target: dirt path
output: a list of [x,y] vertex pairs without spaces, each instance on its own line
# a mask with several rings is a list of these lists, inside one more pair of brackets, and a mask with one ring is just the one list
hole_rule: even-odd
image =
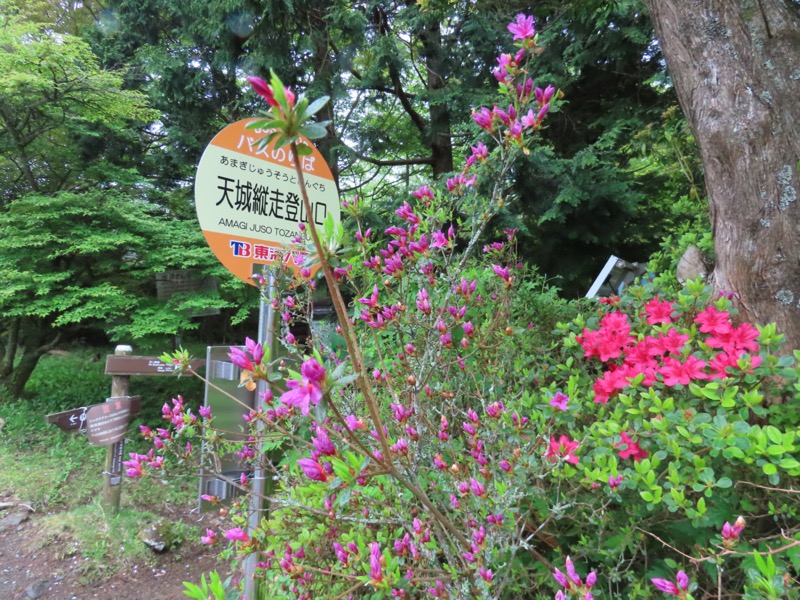
[[199,582],[201,574],[215,568],[216,554],[198,544],[185,544],[175,553],[168,551],[161,554],[153,554],[151,564],[133,565],[97,583],[82,584],[81,555],[57,556],[65,551],[52,545],[43,547],[38,539],[37,514],[18,504],[0,509],[0,600],[176,600],[185,597],[182,581]]

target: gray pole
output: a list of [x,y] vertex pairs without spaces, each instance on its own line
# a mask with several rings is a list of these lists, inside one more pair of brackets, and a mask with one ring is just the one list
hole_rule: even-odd
[[[274,331],[275,319],[275,311],[272,306],[271,300],[276,291],[276,285],[274,273],[270,270],[267,280],[267,299],[261,298],[259,314],[259,324],[258,339],[269,353],[269,359],[273,361],[276,347]],[[263,505],[263,497],[266,492],[271,492],[271,481],[266,483],[267,472],[260,463],[263,459],[259,441],[255,449],[258,460],[252,481],[250,482],[251,494],[248,521],[248,534],[252,536],[252,531],[257,528],[260,522]],[[255,567],[259,557],[255,554],[251,554],[245,562],[245,595],[248,600],[256,600],[257,584],[255,577]],[[254,408],[258,411],[262,410],[264,406],[261,394],[267,392],[268,382],[259,380]],[[259,420],[256,425],[256,435],[263,433],[264,424]]]

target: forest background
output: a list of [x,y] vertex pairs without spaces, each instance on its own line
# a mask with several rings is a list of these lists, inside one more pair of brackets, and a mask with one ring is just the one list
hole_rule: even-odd
[[[358,195],[368,200],[376,226],[399,200],[431,177],[451,173],[468,151],[474,126],[469,111],[494,97],[497,82],[491,74],[506,22],[524,3],[358,3],[280,2],[95,2],[3,4],[3,83],[0,89],[0,170],[3,178],[0,251],[5,287],[0,298],[3,359],[0,376],[15,397],[21,393],[40,356],[78,341],[139,344],[176,335],[209,343],[231,343],[253,329],[258,298],[219,267],[201,235],[193,209],[193,177],[204,146],[225,124],[258,113],[257,99],[243,84],[245,75],[264,75],[271,67],[295,90],[334,98],[328,107],[329,136],[319,144],[338,179],[343,200]],[[492,228],[519,227],[522,255],[569,298],[581,297],[611,253],[632,261],[646,261],[664,242],[673,260],[680,252],[676,241],[689,231],[705,251],[711,250],[699,154],[678,105],[647,15],[639,2],[593,2],[541,3],[535,7],[541,47],[536,76],[564,91],[563,109],[552,116],[538,148],[514,167],[514,207],[500,214]],[[220,279],[219,293],[184,295],[159,303],[155,292],[157,272],[190,268]],[[208,307],[221,309],[220,316],[188,318]]]

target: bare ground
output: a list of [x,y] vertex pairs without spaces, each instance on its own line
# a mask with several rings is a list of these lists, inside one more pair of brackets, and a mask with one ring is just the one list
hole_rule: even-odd
[[[113,574],[93,573],[90,578],[85,575],[83,566],[84,560],[79,554],[65,555],[64,548],[42,542],[43,534],[38,523],[42,516],[30,511],[27,507],[13,501],[0,503],[12,505],[0,509],[0,600],[171,600],[185,598],[183,581],[198,583],[202,574],[216,568],[222,571],[224,566],[216,564],[216,552],[193,541],[184,543],[179,548],[158,554],[154,552],[147,564],[131,564]],[[183,514],[170,515],[170,519],[178,518],[197,525],[197,515],[185,510]]]

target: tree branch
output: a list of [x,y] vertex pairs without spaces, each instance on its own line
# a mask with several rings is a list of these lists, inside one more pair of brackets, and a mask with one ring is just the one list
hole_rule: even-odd
[[422,157],[406,159],[378,159],[364,155],[345,144],[340,139],[340,143],[355,156],[359,159],[378,166],[396,166],[423,165],[432,164],[433,160],[433,157]]

